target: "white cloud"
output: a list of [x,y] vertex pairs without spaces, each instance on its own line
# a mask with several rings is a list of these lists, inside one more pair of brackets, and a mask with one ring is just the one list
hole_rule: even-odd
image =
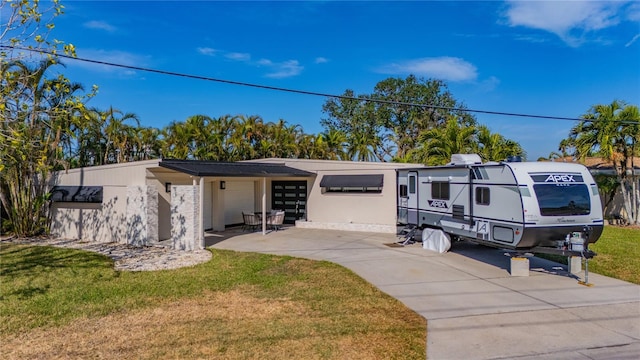
[[490,76],[490,77],[480,83],[480,87],[483,91],[488,92],[490,92],[496,89],[500,83],[500,80],[496,77],[494,76]]
[[547,31],[555,34],[570,46],[580,46],[585,40],[585,34],[614,26],[620,23],[619,9],[623,6],[624,2],[575,1],[508,1],[508,7],[505,13],[507,24],[512,27],[521,26]]
[[629,21],[633,21],[635,22],[640,21],[640,3],[638,2],[633,2],[627,9],[627,18]]
[[317,57],[314,62],[316,63],[314,64],[320,64],[327,63],[329,60],[327,58],[321,57]]
[[285,78],[299,75],[305,67],[301,66],[297,60],[290,60],[280,63],[272,63],[272,68],[273,66],[274,71],[266,74],[265,76],[271,78]]
[[625,47],[629,47],[630,46],[636,41],[640,38],[640,34],[636,34],[629,42],[625,44]]
[[102,21],[92,20],[94,21],[89,21],[84,23],[83,26],[87,28],[92,29],[103,30],[109,32],[114,32],[118,29],[117,28],[111,25],[106,22]]
[[205,47],[198,47],[197,50],[200,54],[210,56],[215,56],[219,54],[229,60],[241,62],[247,65],[259,68],[265,68],[267,72],[264,76],[271,78],[285,78],[299,75],[304,68],[297,60],[291,60],[280,62],[275,62],[269,59],[263,58],[256,61],[251,59],[251,54],[240,52],[231,52]]
[[231,60],[238,61],[243,61],[245,62],[250,60],[251,58],[250,54],[246,53],[230,52],[231,53],[226,53],[224,56],[229,59]]
[[[78,58],[82,58],[98,60],[104,62],[122,65],[141,67],[147,63],[148,57],[132,53],[121,51],[83,49],[77,51]],[[116,67],[102,64],[97,64],[88,62],[69,60],[68,64],[85,68],[94,71],[108,73],[119,73],[125,75],[131,76],[135,74],[135,70]]]
[[198,47],[197,50],[200,54],[210,56],[215,56],[217,52],[217,50],[209,47]]
[[411,60],[399,63],[394,63],[381,67],[378,72],[389,74],[411,74],[451,81],[474,81],[477,77],[477,68],[472,64],[462,59],[454,57],[439,57],[435,58],[426,58]]

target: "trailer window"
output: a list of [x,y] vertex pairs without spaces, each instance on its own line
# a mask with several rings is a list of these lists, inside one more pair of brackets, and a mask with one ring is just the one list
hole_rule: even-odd
[[451,185],[447,182],[443,182],[435,181],[432,184],[431,191],[431,195],[433,199],[449,200],[450,196],[450,192],[449,185]]
[[403,184],[402,183],[399,187],[399,196],[402,197],[407,197],[407,185]]
[[477,187],[475,193],[476,204],[483,205],[489,205],[490,203],[490,189],[487,187]]
[[586,184],[565,184],[561,185],[551,184],[535,184],[533,187],[540,207],[541,215],[546,216],[559,216],[582,215],[588,215],[590,212],[590,191]]
[[410,176],[409,179],[409,193],[411,194],[415,194],[416,192],[416,177],[414,176]]

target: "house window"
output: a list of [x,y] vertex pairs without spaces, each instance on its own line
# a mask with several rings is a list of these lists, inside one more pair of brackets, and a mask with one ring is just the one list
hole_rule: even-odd
[[475,192],[476,204],[483,205],[489,205],[490,203],[490,189],[487,187],[477,187]]
[[65,202],[88,203],[103,203],[103,186],[54,186],[50,193],[50,200],[53,202]]
[[449,200],[450,196],[450,184],[447,182],[434,181],[432,184],[431,191],[431,196],[433,199],[448,200]]
[[324,175],[320,183],[320,187],[322,187],[326,193],[381,193],[383,185],[383,174],[364,174],[362,175]]
[[324,192],[331,193],[380,193],[382,192],[382,188],[380,187],[326,187]]

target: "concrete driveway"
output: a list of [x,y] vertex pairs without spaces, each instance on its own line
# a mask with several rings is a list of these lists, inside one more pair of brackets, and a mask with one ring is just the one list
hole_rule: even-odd
[[214,248],[293,256],[334,262],[350,269],[383,291],[396,298],[428,320],[427,357],[433,359],[640,359],[640,286],[591,273],[588,278],[593,287],[579,286],[577,278],[567,274],[566,267],[542,259],[532,258],[530,277],[511,277],[509,273],[509,258],[502,251],[467,243],[456,243],[451,253],[439,254],[422,249],[420,243],[403,247],[388,247],[383,244],[396,242],[395,235],[290,228],[264,235],[257,233],[246,233],[231,237],[208,236],[205,241]]

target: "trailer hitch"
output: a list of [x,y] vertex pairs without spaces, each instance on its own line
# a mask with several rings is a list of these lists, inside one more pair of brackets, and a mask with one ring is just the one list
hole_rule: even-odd
[[592,230],[591,226],[584,226],[581,232],[574,232],[567,235],[564,241],[559,241],[557,247],[547,247],[543,246],[530,249],[529,252],[537,253],[557,255],[569,258],[570,257],[578,257],[584,260],[585,276],[584,281],[578,281],[579,284],[587,286],[594,286],[590,284],[588,279],[589,273],[588,264],[590,260],[598,254],[588,248],[589,240],[589,236]]

